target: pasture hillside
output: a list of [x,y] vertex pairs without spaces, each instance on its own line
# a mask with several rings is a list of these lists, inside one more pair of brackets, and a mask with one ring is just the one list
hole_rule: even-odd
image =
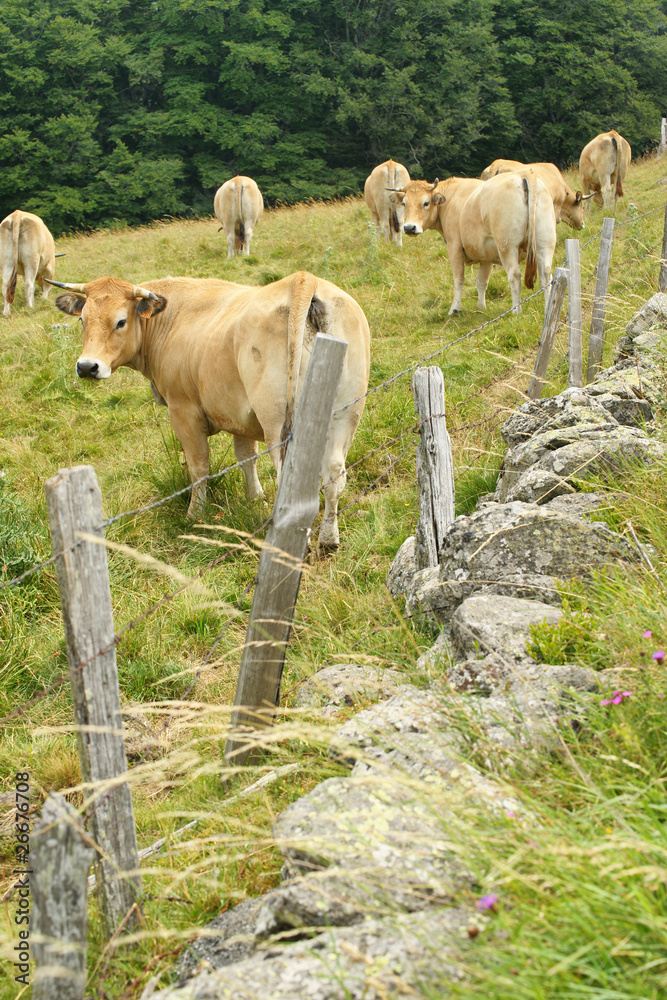
[[[282,858],[270,838],[275,814],[326,776],[345,773],[327,754],[327,720],[289,712],[297,685],[326,663],[359,662],[397,669],[423,685],[416,658],[435,641],[428,627],[406,619],[383,585],[391,559],[416,522],[415,417],[409,378],[420,360],[443,368],[459,513],[467,513],[494,484],[505,451],[498,427],[524,396],[533,366],[544,312],[543,296],[526,292],[523,316],[513,318],[506,275],[500,266],[491,274],[486,313],[477,312],[473,272],[467,269],[461,316],[448,317],[453,285],[444,243],[434,232],[405,242],[401,250],[377,240],[364,202],[356,199],[267,210],[254,232],[251,256],[230,259],[216,220],[162,222],[139,229],[116,228],[59,240],[56,279],[81,283],[106,274],[140,283],[168,275],[214,276],[259,286],[306,268],[352,293],[367,314],[371,331],[371,383],[365,411],[348,457],[349,476],[341,502],[341,549],[325,558],[313,553],[301,588],[283,682],[284,716],[265,764],[222,781],[222,748],[252,593],[258,553],[243,533],[262,533],[275,493],[275,472],[267,455],[258,461],[267,500],[248,504],[238,468],[212,482],[202,527],[186,522],[187,493],[135,514],[188,484],[165,408],[155,405],[147,380],[124,368],[100,384],[78,380],[74,368],[80,345],[80,324],[38,296],[34,311],[26,311],[21,278],[11,318],[0,322],[0,582],[11,580],[51,555],[43,485],[59,468],[90,463],[98,474],[106,517],[118,517],[106,538],[127,548],[109,554],[122,698],[128,714],[128,742],[139,847],[143,848],[197,818],[200,822],[145,868],[145,922],[132,949],[106,941],[92,902],[88,994],[132,1000],[157,973],[167,982],[176,953],[204,922],[243,899],[277,885]],[[474,967],[458,995],[491,998],[657,998],[667,989],[665,898],[665,678],[658,673],[642,678],[648,696],[624,704],[613,731],[603,715],[560,756],[547,755],[506,775],[516,793],[540,819],[539,852],[524,835],[479,824],[473,863],[494,874],[503,905],[488,946],[480,939]],[[7,815],[1,829],[0,892],[3,896],[1,997],[16,996],[10,958],[15,939],[12,869],[13,781],[17,770],[30,772],[35,811],[49,790],[65,790],[76,807],[84,806],[72,719],[61,613],[53,565],[0,592],[0,772]],[[564,623],[540,637],[552,656],[598,668],[616,665],[637,669],[667,642],[665,579],[665,470],[654,469],[600,485],[609,491],[608,523],[653,545],[652,568],[600,576],[589,585],[569,588]],[[605,366],[630,317],[656,291],[667,187],[667,160],[654,158],[632,164],[617,208],[606,324]],[[585,327],[588,331],[603,212],[594,205],[581,234],[560,226],[554,265],[564,262],[564,238],[580,237]],[[567,385],[567,322],[558,331],[545,394],[555,394]],[[225,799],[281,763],[296,766],[257,794],[225,804]],[[235,465],[231,437],[212,438],[212,473]],[[201,572],[200,586],[179,592],[173,571],[191,578]],[[127,550],[154,557],[150,565]],[[663,412],[656,431],[666,438]]]

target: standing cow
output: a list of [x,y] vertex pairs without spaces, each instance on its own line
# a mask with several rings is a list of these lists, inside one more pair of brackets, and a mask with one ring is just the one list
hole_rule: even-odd
[[206,477],[209,472],[209,436],[224,430],[233,435],[236,458],[242,464],[249,499],[264,495],[256,471],[257,441],[265,441],[279,475],[282,465],[282,445],[289,433],[315,335],[321,331],[346,341],[348,346],[322,466],[325,513],[319,537],[323,548],[338,546],[337,504],[346,482],[345,459],[363,410],[370,370],[369,329],[363,310],[351,296],[331,283],[304,271],[260,288],[215,279],[167,278],[149,282],[147,288],[105,276],[84,284],[53,283],[68,291],[57,298],[56,306],[67,314],[82,316],[83,350],[75,368],[81,378],[105,379],[122,365],[139,371],[150,380],[156,401],[168,407],[171,425],[184,450],[193,486],[188,516],[194,519],[200,514],[206,498]]
[[569,187],[558,167],[554,163],[544,162],[525,164],[513,160],[497,159],[481,173],[481,179],[486,180],[501,173],[523,171],[528,167],[544,182],[551,194],[557,223],[563,222],[575,230],[581,230],[584,226],[584,202],[594,195],[588,194],[585,198],[580,190],[575,192]]
[[417,235],[430,228],[438,231],[446,242],[454,283],[454,298],[448,314],[460,313],[465,265],[480,264],[477,280],[478,308],[486,309],[485,293],[494,263],[501,262],[510,282],[513,313],[521,313],[521,272],[519,261],[526,258],[525,286],[532,289],[538,271],[544,293],[551,280],[551,265],[556,242],[556,225],[552,199],[544,183],[528,168],[522,173],[501,174],[487,181],[469,178],[450,178],[443,182],[410,181],[404,192],[394,192],[391,197],[405,204],[404,232],[409,235]]
[[586,196],[590,191],[595,202],[606,209],[616,205],[617,198],[623,196],[622,181],[626,174],[631,160],[631,146],[615,129],[597,136],[584,147],[580,158],[579,169],[582,187]]
[[26,305],[31,308],[34,306],[34,291],[35,281],[40,285],[44,299],[49,295],[50,287],[43,280],[53,278],[55,271],[55,247],[52,235],[42,220],[37,215],[17,210],[0,222],[0,259],[2,263],[2,292],[4,300],[3,316],[9,317],[11,313],[10,307],[14,300],[18,274],[24,274]]
[[228,258],[234,257],[236,251],[246,255],[250,254],[250,244],[254,228],[262,214],[264,206],[262,195],[255,181],[249,177],[238,175],[223,184],[216,193],[214,200],[214,212],[226,234],[228,249]]
[[403,220],[404,211],[402,203],[390,202],[390,190],[403,189],[410,181],[409,171],[401,164],[390,159],[374,168],[366,181],[364,187],[364,198],[371,213],[371,219],[378,233],[382,232],[386,240],[391,240],[402,246]]

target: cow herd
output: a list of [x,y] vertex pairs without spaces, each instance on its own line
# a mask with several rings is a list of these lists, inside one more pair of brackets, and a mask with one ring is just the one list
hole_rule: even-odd
[[[80,378],[107,379],[121,365],[137,370],[149,380],[156,402],[167,406],[172,427],[184,450],[193,487],[188,516],[199,517],[206,498],[210,436],[224,430],[233,435],[235,454],[244,471],[248,499],[263,495],[255,467],[259,441],[265,442],[279,476],[296,405],[315,334],[322,331],[346,341],[348,348],[322,468],[325,511],[319,542],[326,549],[338,546],[337,505],[346,480],[345,459],[363,411],[370,370],[370,337],[367,319],[357,302],[340,288],[305,271],[259,288],[216,279],[167,278],[136,286],[109,276],[78,284],[54,282],[55,250],[52,234],[37,216],[17,210],[0,223],[0,250],[5,317],[10,315],[18,274],[24,274],[26,305],[33,306],[35,282],[46,298],[52,284],[64,289],[55,306],[82,321],[83,349],[75,367]],[[514,313],[521,312],[519,260],[526,259],[525,286],[532,288],[537,274],[544,291],[550,282],[557,221],[579,230],[584,225],[584,203],[589,197],[608,208],[622,193],[622,181],[631,157],[630,145],[614,130],[596,137],[583,150],[579,166],[583,191],[572,192],[554,164],[495,160],[478,179],[452,177],[444,181],[411,180],[407,169],[392,159],[373,169],[363,192],[375,227],[400,247],[403,234],[414,236],[434,228],[445,240],[454,280],[454,297],[449,314],[460,312],[465,265],[478,263],[478,305],[482,310],[493,264],[500,262],[508,275]],[[215,196],[214,209],[227,238],[228,256],[248,253],[253,230],[263,211],[263,198],[254,180],[239,175],[224,183]]]

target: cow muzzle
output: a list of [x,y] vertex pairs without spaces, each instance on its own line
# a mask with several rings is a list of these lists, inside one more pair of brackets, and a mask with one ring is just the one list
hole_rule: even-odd
[[422,233],[422,228],[418,224],[412,223],[405,223],[403,227],[404,233],[408,235],[414,236],[418,235]]
[[77,360],[76,367],[76,373],[80,378],[97,379],[109,378],[111,374],[111,369],[109,365],[103,362],[82,357]]

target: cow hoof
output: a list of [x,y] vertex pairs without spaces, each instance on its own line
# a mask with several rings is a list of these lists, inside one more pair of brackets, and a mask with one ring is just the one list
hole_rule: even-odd
[[456,315],[460,315],[461,311],[460,309],[451,308],[449,311],[449,316]]

